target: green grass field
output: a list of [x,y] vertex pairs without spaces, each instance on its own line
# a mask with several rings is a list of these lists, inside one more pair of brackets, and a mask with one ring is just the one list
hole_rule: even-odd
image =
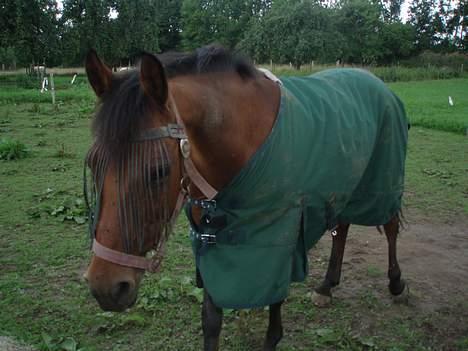
[[[9,87],[0,91],[0,138],[20,141],[27,146],[27,157],[17,160],[0,162],[0,335],[10,336],[34,345],[41,350],[201,350],[200,291],[193,286],[194,266],[187,234],[187,221],[181,217],[169,245],[162,273],[145,279],[136,308],[122,314],[101,312],[81,278],[90,256],[86,224],[81,224],[84,215],[81,195],[83,158],[90,143],[89,125],[95,99],[85,83],[57,91],[57,106],[51,106],[49,94],[41,94],[36,90]],[[330,309],[317,309],[310,302],[310,293],[319,280],[312,278],[301,284],[295,284],[283,313],[286,335],[278,350],[468,350],[468,340],[462,332],[451,329],[451,337],[447,338],[445,332],[433,332],[449,321],[466,324],[468,320],[456,316],[459,310],[468,308],[463,295],[453,302],[452,308],[445,316],[436,312],[416,316],[412,306],[395,306],[382,299],[369,287],[359,291],[353,299],[337,299]],[[468,138],[463,135],[468,119],[468,79],[390,84],[406,104],[411,121],[407,168],[406,212],[438,222],[468,220]],[[248,311],[226,311],[221,344],[224,350],[258,350],[267,324],[267,312],[263,310]],[[385,277],[384,273],[370,267],[368,277]],[[362,329],[363,319],[372,321],[372,328]],[[456,104],[452,107],[448,106],[448,94]],[[386,283],[379,284],[384,292]]]
[[[455,79],[453,80],[445,80],[410,82],[400,82],[388,84],[403,101],[404,101],[410,121],[415,126],[421,126],[433,129],[455,132],[461,134],[468,134],[468,79]],[[453,107],[449,103],[449,96],[452,98]]]

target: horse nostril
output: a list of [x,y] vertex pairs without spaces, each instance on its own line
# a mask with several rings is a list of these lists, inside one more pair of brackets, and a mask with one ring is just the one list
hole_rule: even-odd
[[130,292],[130,288],[131,286],[129,282],[127,281],[122,281],[116,284],[115,284],[113,288],[112,289],[111,294],[114,300],[119,301],[120,301],[126,298]]

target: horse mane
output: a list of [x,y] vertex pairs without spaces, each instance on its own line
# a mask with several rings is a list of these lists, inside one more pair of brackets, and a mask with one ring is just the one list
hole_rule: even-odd
[[168,78],[172,78],[176,76],[189,75],[196,75],[210,73],[235,72],[243,79],[255,78],[257,74],[255,67],[245,57],[238,53],[230,51],[218,45],[210,45],[197,49],[191,53],[169,52],[157,56],[163,64]]
[[[111,90],[103,95],[99,104],[92,126],[93,133],[98,144],[107,148],[111,154],[116,154],[131,141],[141,129],[142,125],[151,115],[150,113],[154,106],[145,95],[140,87],[139,68],[113,74]],[[218,45],[210,45],[197,49],[191,53],[168,52],[157,56],[163,64],[168,79],[180,76],[228,72],[236,73],[243,79],[255,78],[257,74],[255,67],[245,58],[241,55],[230,51]]]

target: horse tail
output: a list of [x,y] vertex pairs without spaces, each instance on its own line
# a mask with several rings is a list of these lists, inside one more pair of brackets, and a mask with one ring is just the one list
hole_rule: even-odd
[[[406,229],[407,221],[405,217],[403,212],[403,208],[400,208],[396,214],[394,215],[397,217],[400,230],[401,229]],[[376,228],[380,234],[383,234],[382,227],[382,225],[377,225]]]

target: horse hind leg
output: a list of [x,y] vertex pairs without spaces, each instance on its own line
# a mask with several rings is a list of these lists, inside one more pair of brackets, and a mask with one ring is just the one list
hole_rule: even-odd
[[320,286],[316,288],[312,298],[314,305],[321,307],[325,307],[331,303],[332,296],[331,289],[339,284],[341,275],[341,271],[346,241],[350,224],[340,223],[336,230],[336,235],[332,236],[332,248],[327,271],[326,275]]
[[269,323],[265,341],[263,349],[265,351],[272,351],[276,350],[276,346],[283,337],[283,330],[281,316],[281,308],[283,301],[278,302],[269,306]]
[[389,266],[388,271],[389,285],[389,289],[392,295],[396,296],[400,295],[404,291],[406,286],[405,282],[401,277],[401,271],[397,259],[396,242],[397,244],[397,236],[399,232],[400,222],[399,216],[395,215],[389,222],[384,225],[384,231],[386,235],[388,244],[388,252]]

